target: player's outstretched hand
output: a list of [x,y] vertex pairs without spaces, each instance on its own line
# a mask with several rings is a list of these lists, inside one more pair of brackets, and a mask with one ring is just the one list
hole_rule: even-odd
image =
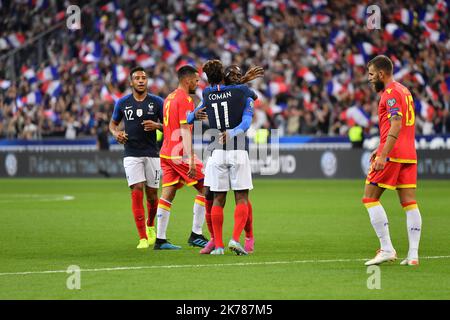
[[157,130],[159,128],[160,124],[151,120],[145,120],[141,123],[144,127],[144,131],[150,131]]
[[219,137],[219,143],[223,145],[224,144],[230,139],[229,133],[227,132],[222,132]]
[[240,83],[246,83],[255,79],[259,77],[263,77],[264,75],[264,70],[262,67],[258,66],[253,66],[255,67],[251,67],[241,79]]
[[115,136],[115,139],[121,144],[125,144],[127,142],[128,138],[128,134],[127,134],[123,131],[117,131],[114,136]]
[[200,120],[203,121],[208,119],[207,113],[204,110],[207,108],[205,107],[202,108],[195,112],[195,118],[196,120]]

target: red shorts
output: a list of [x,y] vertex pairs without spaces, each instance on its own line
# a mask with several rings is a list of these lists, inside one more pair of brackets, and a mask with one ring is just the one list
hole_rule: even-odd
[[384,170],[374,171],[371,164],[368,175],[367,174],[366,184],[370,184],[378,186],[384,188],[394,190],[398,188],[416,188],[417,178],[417,164],[413,163],[403,163],[393,162],[387,161]]
[[189,166],[188,163],[180,159],[172,159],[160,158],[161,164],[161,168],[163,172],[162,183],[163,187],[174,185],[182,186],[184,184],[191,186],[196,184],[199,182],[203,182],[204,178],[203,169],[203,164],[196,158],[196,177],[192,178],[188,177]]

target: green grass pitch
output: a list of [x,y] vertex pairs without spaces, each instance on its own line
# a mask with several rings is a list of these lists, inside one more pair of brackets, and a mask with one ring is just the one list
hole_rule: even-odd
[[[130,207],[130,198],[125,179],[1,179],[0,185],[0,299],[287,299],[450,299],[450,213],[449,209],[450,181],[419,181],[418,200],[423,219],[423,228],[420,252],[422,264],[418,267],[402,267],[398,262],[380,266],[380,289],[368,289],[367,282],[371,275],[363,264],[365,259],[372,258],[379,245],[362,202],[363,180],[256,180],[251,196],[254,209],[255,254],[248,256],[236,256],[228,250],[224,256],[206,256],[198,254],[199,248],[188,247],[187,242],[192,222],[192,206],[195,193],[191,187],[179,191],[172,208],[168,236],[173,243],[184,246],[180,251],[137,250],[137,233]],[[407,254],[407,238],[405,214],[398,203],[395,191],[387,191],[381,200],[389,216],[392,239],[400,259]],[[81,267],[81,290],[69,290],[65,284],[70,274],[65,272],[71,264]],[[224,240],[228,241],[232,231],[234,201],[230,193],[225,211]]]

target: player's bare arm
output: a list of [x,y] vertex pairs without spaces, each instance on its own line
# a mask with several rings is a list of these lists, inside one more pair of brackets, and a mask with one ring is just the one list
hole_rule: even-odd
[[257,78],[265,76],[264,75],[264,70],[262,67],[258,66],[254,66],[249,69],[244,76],[242,76],[239,82],[240,83],[246,83],[251,81]]
[[188,158],[189,164],[189,169],[188,173],[187,173],[190,178],[195,178],[196,174],[196,169],[195,165],[194,152],[192,145],[192,137],[190,129],[190,126],[187,124],[181,124],[180,126],[182,141],[184,153]]
[[119,123],[113,120],[111,120],[109,124],[109,129],[111,133],[114,137],[120,144],[124,144],[126,143],[128,139],[128,135],[125,132],[125,131],[118,130]]
[[205,111],[206,107],[202,107],[204,108],[201,108],[195,112],[195,119],[198,120],[204,121],[208,119],[207,113]]
[[379,170],[383,170],[386,163],[386,159],[388,154],[390,153],[394,146],[398,138],[402,125],[402,117],[399,115],[395,115],[390,118],[390,128],[387,137],[385,145],[384,145],[380,155],[375,161],[374,166],[374,170],[378,171]]
[[142,124],[144,127],[144,131],[151,131],[158,130],[162,131],[163,130],[163,126],[161,123],[150,120],[144,120],[142,123]]

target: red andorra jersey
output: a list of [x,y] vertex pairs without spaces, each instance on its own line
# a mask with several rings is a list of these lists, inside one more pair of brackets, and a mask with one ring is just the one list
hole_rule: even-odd
[[162,146],[160,152],[160,157],[168,159],[180,159],[183,155],[183,149],[180,125],[187,123],[187,113],[194,111],[194,100],[183,90],[179,88],[167,96],[164,102],[163,111],[163,133],[164,137]]
[[392,162],[407,163],[417,163],[417,158],[415,144],[415,121],[414,104],[412,96],[409,90],[398,82],[394,81],[387,85],[381,96],[378,109],[380,136],[380,144],[376,154],[379,156],[386,141],[390,127],[390,123],[389,119],[393,116],[400,115],[402,118],[402,126],[397,140],[392,150],[388,155],[388,160]]

